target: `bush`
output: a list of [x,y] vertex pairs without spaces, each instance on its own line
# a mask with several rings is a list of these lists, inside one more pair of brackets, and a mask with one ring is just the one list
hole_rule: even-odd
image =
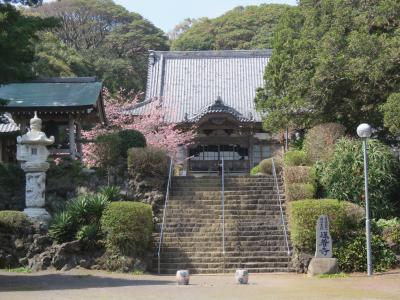
[[[110,202],[104,195],[98,194],[84,194],[86,195],[81,195],[76,198],[70,200],[67,204],[65,210],[56,214],[49,228],[49,235],[55,240],[60,243],[73,240],[77,235],[78,231],[82,230],[85,225],[94,225],[98,227],[104,210]],[[86,228],[84,231],[90,230]]]
[[76,234],[76,239],[81,241],[85,243],[89,243],[96,240],[100,237],[100,230],[98,224],[88,224],[90,225],[85,225],[80,228]]
[[324,123],[316,126],[310,129],[305,136],[303,144],[303,149],[306,153],[307,157],[310,162],[314,163],[318,161],[323,162],[327,161],[331,156],[334,150],[335,144],[338,139],[344,136],[345,132],[345,128],[343,125],[336,123]]
[[329,217],[330,227],[330,231],[334,244],[339,241],[345,238],[361,226],[361,221],[364,215],[363,208],[349,202],[330,199],[307,199],[288,203],[289,224],[291,233],[291,239],[294,247],[295,247],[302,252],[313,253],[315,249],[316,222],[320,215],[326,215]]
[[[24,200],[25,198],[24,192],[25,188],[24,184],[25,182],[25,175],[23,170],[19,166],[12,164],[6,164],[0,163],[0,209],[20,209],[24,208],[25,202]],[[10,202],[17,204],[10,206]],[[15,200],[17,201],[10,201],[10,199]]]
[[70,241],[74,238],[74,234],[76,230],[76,224],[74,224],[70,215],[68,212],[60,212],[56,214],[51,222],[51,225],[49,229],[49,236],[54,240],[59,243],[64,243],[62,242]]
[[121,156],[122,140],[118,133],[111,133],[109,134],[101,135],[96,138],[97,147],[95,148],[97,158],[98,156],[100,166],[104,168],[109,168],[117,163]]
[[103,231],[106,235],[107,248],[115,253],[125,255],[143,255],[149,248],[151,240],[153,229],[152,210],[150,205],[137,202],[113,202],[106,209],[101,220],[101,226]]
[[[360,205],[364,205],[364,199],[363,154],[361,141],[342,138],[337,143],[333,154],[331,158],[323,167],[321,178],[321,182],[328,196],[353,202]],[[398,185],[399,163],[389,148],[380,142],[375,140],[369,140],[369,181],[370,203],[371,213],[374,218],[383,218],[394,215],[399,208],[396,200],[394,196]]]
[[287,198],[288,201],[293,201],[313,198],[315,194],[315,188],[313,184],[309,183],[294,183],[290,184],[286,184],[285,187],[285,194]]
[[127,156],[128,149],[133,148],[141,148],[146,147],[146,140],[144,136],[140,131],[134,130],[123,130],[117,133],[121,139],[120,152],[120,153],[122,157],[126,158]]
[[109,202],[119,201],[121,197],[121,191],[119,187],[117,186],[105,186],[107,187],[102,187],[100,190],[100,194],[104,196]]
[[260,165],[257,165],[253,167],[250,172],[251,175],[257,175],[261,173],[260,169]]
[[168,172],[169,161],[166,152],[156,148],[148,147],[146,148],[132,148],[128,150],[128,169],[131,176],[135,178],[136,176],[145,177],[155,177],[159,178],[167,176]]
[[19,233],[24,232],[27,227],[31,225],[27,217],[23,212],[17,211],[0,211],[0,231],[6,233]]
[[376,233],[382,237],[390,248],[393,251],[397,254],[400,254],[400,219],[396,218],[394,218],[389,220],[381,219],[375,222],[374,223],[374,227],[376,227]]
[[71,217],[74,223],[81,225],[89,224],[94,223],[98,223],[106,206],[107,206],[109,202],[106,196],[99,194],[86,194],[78,196],[77,198],[71,200],[67,205],[67,210]]
[[[261,161],[259,165],[260,167],[260,172],[263,174],[273,174],[272,169],[272,160],[270,157],[269,159],[265,159]],[[277,174],[278,173],[282,170],[282,161],[280,158],[274,157],[274,161]]]
[[284,163],[286,167],[291,166],[307,166],[309,163],[306,153],[304,151],[296,150],[291,150],[287,152],[286,152],[284,156]]
[[[338,260],[339,267],[342,271],[349,272],[363,272],[367,270],[367,263],[366,240],[365,233],[361,230],[356,237],[337,244],[334,248],[333,254]],[[388,269],[394,266],[396,262],[396,255],[388,247],[380,236],[376,235],[372,235],[371,243],[373,263],[374,271],[380,272]]]
[[[313,168],[311,167],[303,166],[299,166],[297,167],[285,167],[284,172],[284,176],[285,182],[286,184],[301,183],[313,183],[315,180],[315,172]],[[311,197],[306,197],[309,198]]]

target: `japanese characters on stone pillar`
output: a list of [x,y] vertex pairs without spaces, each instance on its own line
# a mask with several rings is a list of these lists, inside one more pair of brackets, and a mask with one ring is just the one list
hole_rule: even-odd
[[315,256],[310,262],[308,269],[308,276],[312,276],[320,274],[332,274],[338,272],[338,264],[336,258],[332,258],[332,241],[329,230],[329,221],[328,216],[324,215],[320,215],[317,221],[316,230],[316,247]]
[[45,192],[46,172],[50,166],[47,160],[49,153],[46,147],[54,143],[54,137],[46,137],[45,133],[41,131],[42,124],[42,120],[37,117],[36,111],[34,116],[30,121],[30,129],[26,134],[17,137],[17,159],[22,162],[21,166],[26,175],[26,195],[25,193],[26,207],[24,212],[31,218],[46,222],[50,219],[50,215],[45,209]]
[[318,220],[317,222],[316,231],[316,248],[315,257],[318,258],[332,258],[332,241],[329,230],[329,221],[328,216],[324,215],[321,215]]

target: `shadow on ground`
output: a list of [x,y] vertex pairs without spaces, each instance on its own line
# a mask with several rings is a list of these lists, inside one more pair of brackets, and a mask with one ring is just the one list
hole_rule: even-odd
[[0,292],[19,291],[29,291],[58,290],[77,289],[98,288],[115,287],[162,285],[176,284],[174,281],[160,280],[126,279],[85,275],[50,274],[44,275],[0,275]]

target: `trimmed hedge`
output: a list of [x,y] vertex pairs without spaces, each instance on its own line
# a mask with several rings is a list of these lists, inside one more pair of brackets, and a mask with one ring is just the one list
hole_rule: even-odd
[[[268,158],[261,161],[259,165],[260,166],[260,170],[262,174],[272,174],[272,158]],[[274,157],[274,161],[277,174],[278,173],[282,170],[282,161],[280,158]]]
[[250,172],[251,175],[256,175],[261,173],[260,169],[260,165],[257,165],[253,167]]
[[168,170],[169,162],[167,154],[165,151],[155,148],[149,147],[144,148],[132,148],[128,150],[128,169],[130,174],[133,179],[138,175],[142,177],[153,177],[162,178],[168,176]]
[[317,219],[321,215],[326,215],[329,217],[330,225],[330,231],[334,244],[339,241],[345,238],[350,234],[359,228],[362,220],[364,216],[364,212],[362,208],[354,204],[349,202],[330,199],[308,199],[288,203],[289,223],[291,234],[292,245],[302,252],[313,253],[315,250],[315,231]]
[[285,167],[284,170],[284,176],[285,182],[286,184],[301,183],[311,183],[316,180],[315,179],[315,172],[314,168],[305,166],[300,166],[296,167]]
[[146,147],[146,139],[144,135],[139,131],[135,130],[123,130],[119,132],[118,133],[118,134],[121,139],[120,152],[122,157],[126,158],[127,156],[128,149],[133,148],[142,148]]
[[286,152],[284,156],[284,163],[286,167],[295,166],[305,166],[309,165],[309,161],[308,160],[307,155],[304,151],[298,150],[289,150],[291,151]]
[[314,185],[310,183],[293,183],[291,184],[286,184],[285,187],[285,191],[286,197],[288,201],[293,201],[306,199],[310,199],[314,197],[316,191]]
[[23,212],[17,211],[0,211],[0,232],[9,233],[18,233],[23,232],[29,225],[30,227],[30,223],[27,217]]
[[108,249],[115,253],[125,255],[144,255],[150,246],[153,229],[152,209],[150,205],[138,202],[113,202],[105,210],[101,219],[101,224],[103,232],[106,234],[106,244]]

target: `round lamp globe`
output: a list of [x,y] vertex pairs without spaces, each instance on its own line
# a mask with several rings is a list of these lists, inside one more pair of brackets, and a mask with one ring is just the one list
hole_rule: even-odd
[[370,125],[365,123],[361,124],[357,127],[357,133],[359,137],[365,139],[370,137],[372,133],[372,129]]

